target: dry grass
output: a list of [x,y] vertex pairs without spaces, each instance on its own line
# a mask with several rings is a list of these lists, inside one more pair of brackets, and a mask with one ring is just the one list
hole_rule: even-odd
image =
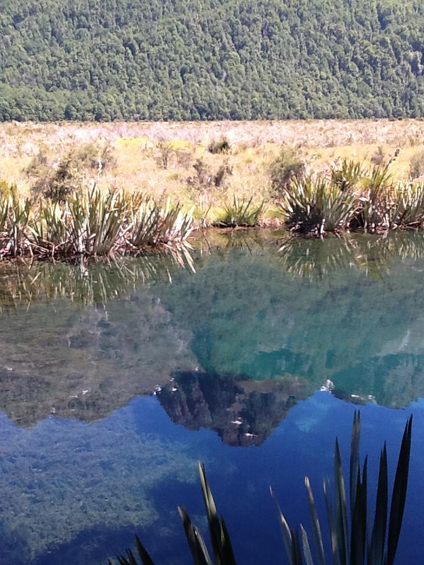
[[[13,123],[0,124],[0,178],[17,185],[21,194],[28,194],[36,179],[26,171],[33,158],[42,150],[47,157],[50,167],[56,167],[61,157],[73,149],[90,144],[99,148],[110,147],[116,161],[110,168],[100,172],[94,169],[82,172],[86,182],[92,179],[101,187],[113,187],[142,192],[158,200],[170,198],[188,207],[195,206],[197,218],[205,222],[212,222],[233,197],[249,198],[253,195],[257,203],[271,200],[270,165],[280,152],[282,145],[295,148],[311,173],[326,170],[332,162],[345,158],[357,160],[369,166],[378,158],[389,160],[396,150],[400,150],[397,158],[391,166],[391,172],[395,180],[406,180],[409,175],[411,159],[424,147],[424,121],[414,120],[391,121],[387,120],[237,122],[135,123],[82,124],[78,123],[51,124]],[[210,143],[226,138],[231,146],[228,152],[213,154],[207,150]],[[274,213],[270,205],[267,214],[271,217]]]

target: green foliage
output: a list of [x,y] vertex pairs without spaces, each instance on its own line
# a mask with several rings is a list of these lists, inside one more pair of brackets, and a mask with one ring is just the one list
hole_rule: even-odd
[[184,213],[180,205],[172,206],[168,200],[165,208],[161,208],[152,201],[146,201],[135,209],[132,218],[132,228],[129,242],[133,247],[137,249],[149,246],[156,246],[164,243],[166,244],[186,241],[192,230],[192,212]]
[[[342,565],[394,565],[402,524],[407,492],[412,432],[412,416],[407,422],[403,436],[398,460],[389,513],[388,472],[387,450],[385,444],[381,453],[374,520],[369,516],[368,503],[368,461],[366,457],[361,470],[359,449],[360,439],[360,414],[355,412],[352,435],[349,478],[347,491],[338,441],[336,439],[334,475],[334,501],[332,499],[328,480],[324,481],[324,492],[327,510],[333,562]],[[286,549],[290,565],[309,565],[330,563],[325,556],[322,528],[309,480],[306,476],[305,480],[317,560],[313,559],[308,535],[302,524],[299,532],[291,528],[282,512],[274,495]]]
[[279,156],[274,160],[270,167],[270,173],[272,188],[277,195],[283,194],[285,190],[294,177],[300,179],[303,175],[305,167],[304,163],[295,149],[283,147],[280,152]]
[[320,175],[302,180],[295,180],[288,185],[278,207],[287,225],[295,232],[321,235],[327,232],[353,231],[358,230],[372,233],[403,228],[416,229],[424,227],[424,183],[394,184],[389,169],[389,164],[383,167],[376,166],[370,171],[366,171],[360,163],[343,161],[341,165],[331,168],[330,178]]
[[212,141],[208,146],[208,151],[213,154],[217,154],[228,153],[230,150],[230,145],[229,141],[225,138],[221,138],[223,139]]
[[[360,412],[355,412],[352,432],[349,479],[345,480],[338,440],[336,438],[334,462],[334,501],[331,496],[329,479],[323,481],[330,536],[332,561],[326,557],[321,524],[309,479],[305,476],[305,482],[316,554],[316,561],[314,560],[307,530],[300,524],[300,532],[290,527],[271,488],[271,493],[276,505],[284,543],[290,565],[324,565],[331,563],[341,565],[394,565],[403,520],[408,482],[412,432],[412,416],[407,422],[401,443],[389,513],[388,464],[386,443],[381,451],[376,503],[373,521],[368,512],[368,461],[366,457],[361,470],[360,457]],[[210,557],[206,544],[199,529],[192,523],[186,510],[178,508],[195,565],[235,565],[235,559],[229,534],[224,519],[219,517],[214,499],[207,479],[204,465],[199,464],[199,472],[214,560]],[[137,536],[136,546],[141,565],[154,565],[153,561]],[[118,565],[138,565],[136,557],[131,549],[127,549],[127,556],[117,557]]]
[[290,228],[296,231],[307,233],[312,232],[321,235],[324,231],[333,232],[347,227],[353,215],[357,205],[355,197],[350,193],[341,191],[338,186],[327,181],[323,178],[310,179],[302,181],[294,181],[286,192],[284,199],[278,204]]
[[424,114],[424,81],[422,58],[423,47],[424,5],[415,0],[398,3],[388,0],[371,3],[367,0],[312,0],[308,3],[285,0],[230,2],[207,0],[196,2],[161,0],[130,3],[126,0],[79,2],[56,0],[18,2],[3,0],[0,23],[0,120],[155,120],[337,118],[420,116]]
[[183,247],[192,230],[192,212],[185,213],[180,206],[171,206],[169,202],[163,207],[140,195],[132,196],[123,191],[111,191],[103,192],[95,187],[90,190],[81,190],[61,203],[58,199],[34,202],[27,198],[10,197],[0,199],[0,231],[4,233],[0,241],[0,256],[35,254],[40,256],[63,257],[78,255],[89,256],[103,256],[115,253],[129,253],[152,247],[177,246]]
[[346,191],[356,186],[367,174],[362,164],[358,162],[347,160],[344,160],[331,168],[331,183],[337,186],[342,191]]
[[361,196],[359,203],[359,209],[356,215],[356,219],[361,227],[366,231],[374,232],[377,229],[388,229],[390,226],[390,211],[392,207],[393,183],[388,164],[384,167],[375,166],[367,175],[363,177],[362,183],[365,189]]
[[416,185],[411,184],[397,187],[388,212],[390,228],[394,229],[399,227],[410,228],[419,228],[423,226],[424,222],[424,183]]
[[253,227],[259,224],[260,218],[264,208],[264,202],[257,206],[253,203],[253,196],[249,199],[240,199],[235,196],[234,195],[232,203],[226,203],[224,206],[224,210],[217,223],[220,227]]

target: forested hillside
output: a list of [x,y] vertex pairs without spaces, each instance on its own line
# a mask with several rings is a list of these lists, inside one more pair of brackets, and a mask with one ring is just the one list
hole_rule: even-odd
[[424,3],[420,0],[225,0],[25,0],[0,0],[0,120],[50,119],[89,120],[148,119],[157,120],[326,118],[424,116]]

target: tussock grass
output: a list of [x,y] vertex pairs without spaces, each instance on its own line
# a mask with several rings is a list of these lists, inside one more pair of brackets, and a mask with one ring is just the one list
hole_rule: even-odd
[[192,212],[184,212],[180,205],[171,205],[169,200],[165,205],[161,205],[142,195],[132,195],[124,191],[103,191],[95,187],[76,192],[64,201],[41,200],[37,201],[14,195],[0,197],[0,257],[35,255],[40,257],[63,258],[75,256],[109,256],[115,254],[137,253],[150,248],[156,248],[184,246],[192,230]]
[[[416,120],[389,121],[385,120],[312,121],[174,123],[41,124],[0,124],[0,178],[17,186],[18,194],[67,199],[77,190],[94,182],[102,191],[126,189],[137,194],[142,193],[164,207],[167,200],[179,202],[187,209],[194,207],[194,215],[201,227],[219,221],[223,210],[234,194],[239,201],[248,201],[253,195],[255,201],[271,203],[261,211],[260,223],[275,226],[274,202],[283,198],[292,178],[307,179],[312,176],[321,176],[331,181],[331,170],[351,186],[360,184],[353,177],[387,165],[394,185],[406,185],[421,172],[422,148],[424,141],[424,122]],[[372,231],[380,223],[394,223],[385,211],[363,204],[363,212],[357,219],[358,227]],[[389,160],[397,149],[399,154],[394,162]],[[361,186],[363,198],[367,198],[365,186]],[[345,165],[354,167],[350,171],[342,169]],[[340,178],[332,181],[340,186]]]
[[282,218],[292,231],[299,233],[309,233],[322,236],[325,232],[360,231],[372,233],[400,229],[418,229],[424,227],[424,183],[395,183],[388,164],[383,166],[375,166],[367,170],[363,164],[352,161],[345,161],[330,169],[327,174],[321,174],[302,179],[296,179],[288,185],[278,204]]

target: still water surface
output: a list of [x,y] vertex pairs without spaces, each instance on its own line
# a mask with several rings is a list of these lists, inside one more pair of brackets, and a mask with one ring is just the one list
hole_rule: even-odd
[[103,563],[129,546],[137,532],[159,564],[187,564],[191,562],[175,507],[184,504],[199,527],[205,524],[195,462],[204,460],[220,511],[225,515],[240,564],[285,563],[283,544],[268,486],[272,485],[291,523],[309,523],[303,478],[309,475],[322,511],[321,481],[332,473],[334,439],[338,435],[347,460],[353,411],[360,407],[363,425],[363,452],[371,455],[370,483],[375,484],[379,449],[386,438],[392,471],[408,414],[415,414],[410,486],[398,564],[421,563],[424,496],[424,240],[422,235],[401,235],[389,238],[353,237],[347,240],[289,241],[280,234],[257,233],[213,234],[194,243],[192,268],[165,257],[130,259],[86,268],[46,264],[31,268],[4,267],[0,273],[0,561],[9,565],[91,565]]

